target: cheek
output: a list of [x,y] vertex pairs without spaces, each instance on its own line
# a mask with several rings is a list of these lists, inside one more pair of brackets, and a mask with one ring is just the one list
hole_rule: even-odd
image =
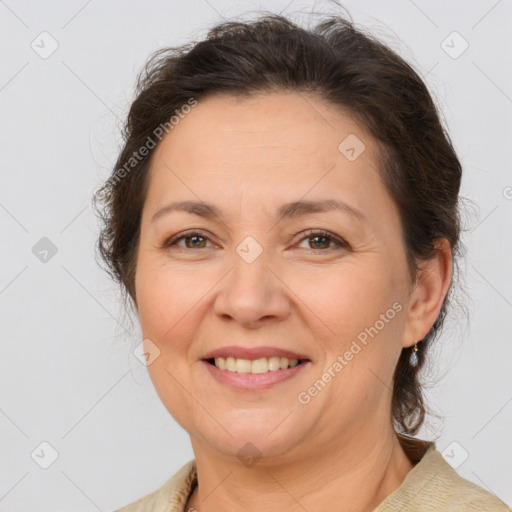
[[[388,382],[393,372],[400,346],[401,312],[403,308],[399,302],[398,290],[394,290],[394,281],[390,271],[376,265],[364,265],[349,264],[337,272],[332,272],[328,279],[315,280],[316,286],[310,288],[309,301],[304,301],[318,316],[322,320],[318,327],[326,334],[322,341],[323,360],[321,364],[324,370],[336,373],[331,389],[324,398],[341,393],[349,408],[349,401],[354,407],[374,404],[382,390],[379,386],[375,387],[375,382]],[[337,360],[337,369],[333,366]]]
[[197,279],[198,273],[189,270],[170,268],[164,264],[160,263],[152,265],[142,261],[138,268],[136,278],[136,290],[138,302],[139,319],[144,337],[154,339],[161,350],[174,353],[185,350],[193,336],[195,327],[198,323],[197,317],[200,313],[209,292],[216,283],[215,278],[209,279],[207,273],[201,272],[201,279]]
[[327,327],[331,338],[343,340],[351,339],[366,328],[374,324],[393,304],[397,295],[389,269],[383,269],[382,265],[357,263],[348,262],[337,269],[334,268],[322,275],[312,275],[308,281],[303,283],[304,289],[304,301]]
[[192,427],[189,413],[193,408],[191,403],[189,408],[183,407],[191,398],[183,388],[191,389],[188,352],[198,324],[197,316],[200,312],[201,304],[200,300],[211,286],[201,285],[199,280],[188,273],[172,271],[160,264],[151,266],[147,261],[143,261],[138,267],[136,278],[136,288],[139,306],[139,319],[144,339],[148,338],[158,347],[159,355],[147,368],[154,387],[162,402],[173,418],[187,431]]

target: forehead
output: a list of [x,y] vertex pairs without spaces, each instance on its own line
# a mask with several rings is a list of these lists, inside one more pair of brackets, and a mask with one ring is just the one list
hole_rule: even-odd
[[[151,181],[159,182],[169,180],[171,171],[192,181],[216,181],[219,185],[227,179],[234,185],[277,187],[296,185],[298,193],[306,194],[308,183],[311,187],[320,177],[329,175],[329,181],[336,175],[346,180],[354,179],[362,185],[365,179],[378,172],[378,153],[373,138],[347,114],[339,109],[305,93],[282,92],[278,93],[255,94],[249,97],[238,97],[226,95],[215,95],[198,101],[197,105],[174,126],[156,148],[151,167]],[[361,154],[351,161],[343,151],[347,149],[347,141],[356,143],[356,150]],[[337,172],[330,172],[334,165]]]
[[178,157],[186,158],[188,163],[199,163],[204,166],[205,157],[214,155],[222,161],[233,162],[239,157],[241,167],[250,166],[252,158],[275,165],[305,158],[316,161],[339,156],[339,144],[349,135],[354,134],[366,145],[365,156],[375,153],[374,142],[367,132],[352,119],[347,113],[317,97],[297,92],[260,93],[245,97],[225,95],[214,95],[201,100],[172,130],[158,149],[180,149]]

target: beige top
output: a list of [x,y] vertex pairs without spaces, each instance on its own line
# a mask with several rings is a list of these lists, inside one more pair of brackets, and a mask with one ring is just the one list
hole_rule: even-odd
[[[493,494],[460,476],[445,460],[433,442],[423,441],[398,434],[400,444],[415,466],[406,476],[402,484],[383,500],[373,512],[437,512],[441,511],[458,512],[512,512],[511,508]],[[189,497],[197,484],[195,459],[187,463],[158,490],[114,512],[186,512],[185,507]]]

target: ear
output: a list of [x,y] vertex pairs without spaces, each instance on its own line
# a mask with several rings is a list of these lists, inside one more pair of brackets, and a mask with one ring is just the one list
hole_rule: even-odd
[[420,266],[415,285],[409,297],[402,344],[405,348],[412,346],[418,341],[423,339],[428,333],[438,316],[452,280],[453,268],[451,247],[447,239],[443,238],[436,242],[437,253],[431,260]]

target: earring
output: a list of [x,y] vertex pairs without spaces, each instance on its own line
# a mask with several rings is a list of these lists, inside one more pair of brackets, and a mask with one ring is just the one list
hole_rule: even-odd
[[413,350],[410,356],[410,362],[411,366],[416,367],[418,364],[418,357],[417,355],[418,347],[417,343],[414,344]]

